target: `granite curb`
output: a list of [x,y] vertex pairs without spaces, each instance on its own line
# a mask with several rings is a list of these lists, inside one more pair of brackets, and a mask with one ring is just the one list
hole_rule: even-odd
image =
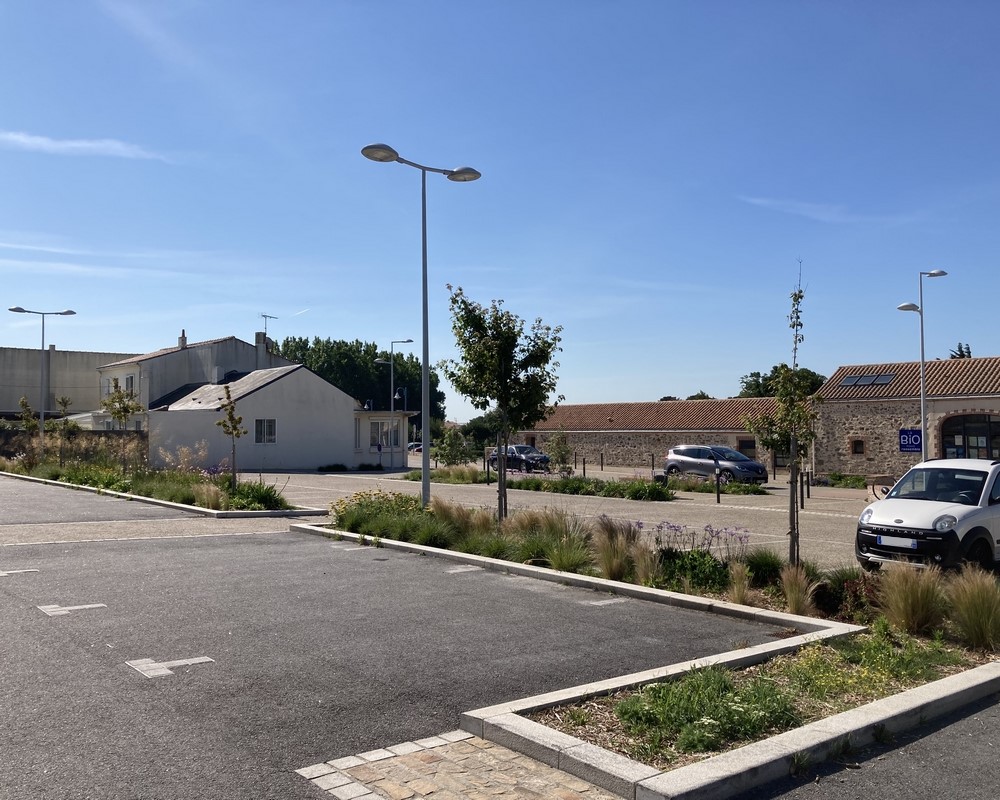
[[0,472],[0,476],[47,485],[148,504],[219,519],[252,518],[278,518],[328,516],[328,511],[324,509],[300,508],[286,510],[264,511],[236,510],[226,511],[210,509],[137,495],[99,488],[6,472]]

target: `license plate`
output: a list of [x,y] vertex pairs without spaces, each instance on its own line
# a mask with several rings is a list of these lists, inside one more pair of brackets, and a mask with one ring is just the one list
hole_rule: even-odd
[[877,544],[892,547],[913,549],[917,549],[917,541],[913,539],[879,535],[877,538]]

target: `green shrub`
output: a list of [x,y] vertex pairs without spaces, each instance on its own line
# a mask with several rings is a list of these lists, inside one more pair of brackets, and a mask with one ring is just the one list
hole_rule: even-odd
[[886,565],[880,572],[879,606],[890,623],[899,630],[912,634],[925,633],[938,629],[945,619],[947,597],[941,570],[935,567],[920,569],[901,564],[897,565]]
[[230,492],[228,496],[228,508],[235,510],[284,510],[290,507],[276,486],[258,480],[238,483],[234,491]]
[[950,618],[962,640],[975,649],[990,651],[996,651],[1000,645],[1000,589],[995,576],[974,565],[965,565],[960,573],[949,581],[948,590],[951,611]]
[[843,608],[846,602],[848,587],[861,578],[862,571],[858,565],[848,565],[825,571],[819,579],[818,584],[814,597],[814,601],[818,610],[828,616],[841,616]]
[[801,564],[796,565],[788,564],[783,567],[780,574],[781,585],[788,612],[797,615],[809,616],[815,613],[814,595],[819,584],[811,579],[806,567]]
[[660,552],[660,567],[662,587],[675,591],[701,591],[722,592],[727,588],[729,580],[729,571],[725,563],[704,549],[682,550],[671,548],[663,548]]
[[482,533],[470,535],[455,545],[454,549],[459,552],[473,554],[500,560],[510,560],[513,544],[507,536],[498,532],[486,534]]
[[430,515],[424,515],[419,519],[419,523],[413,534],[412,540],[415,544],[443,549],[449,549],[462,538],[451,524],[438,519]]
[[606,579],[618,581],[627,580],[633,571],[632,548],[639,535],[639,528],[629,521],[618,520],[602,515],[597,522],[592,544],[595,554],[596,565]]
[[705,752],[718,750],[728,743],[748,741],[770,732],[790,728],[800,723],[791,695],[766,678],[756,677],[738,686],[734,683],[730,671],[716,666],[693,671],[676,681],[651,685],[616,706],[616,714],[631,732],[659,741],[666,737],[675,738],[677,749],[684,752]]
[[592,555],[589,543],[589,537],[578,533],[568,532],[553,542],[545,554],[552,569],[573,573],[578,573],[592,564]]
[[336,526],[355,533],[361,519],[385,513],[400,515],[422,512],[419,496],[385,491],[377,489],[358,492],[349,497],[338,500],[331,505],[331,514]]
[[749,551],[742,559],[747,566],[752,576],[752,584],[754,588],[762,588],[779,584],[781,572],[784,565],[783,559],[771,549],[764,547],[758,547]]

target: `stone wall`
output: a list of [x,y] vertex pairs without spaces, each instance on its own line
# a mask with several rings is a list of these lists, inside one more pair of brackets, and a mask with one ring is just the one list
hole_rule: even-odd
[[[602,463],[607,466],[641,468],[661,470],[668,448],[681,444],[725,445],[738,450],[738,442],[753,440],[753,435],[742,433],[640,431],[574,432],[566,431],[566,436],[570,450],[575,456],[578,466],[585,458],[589,469],[593,465],[596,469]],[[532,432],[519,438],[529,444],[533,438],[535,446],[544,452],[551,433]]]

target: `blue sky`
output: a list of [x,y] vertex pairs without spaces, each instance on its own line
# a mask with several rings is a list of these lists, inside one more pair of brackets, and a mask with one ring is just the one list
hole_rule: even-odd
[[[4,306],[78,313],[46,322],[46,342],[64,350],[143,352],[174,345],[182,328],[191,342],[233,335],[251,341],[269,314],[268,335],[375,341],[414,338],[400,350],[420,354],[420,173],[400,164],[376,164],[359,155],[364,144],[386,141],[404,157],[434,167],[474,166],[484,177],[467,185],[428,175],[431,360],[455,357],[446,283],[485,304],[496,297],[522,318],[564,326],[559,388],[567,403],[655,400],[664,395],[736,395],[740,377],[791,359],[790,296],[802,268],[804,340],[798,363],[827,376],[840,365],[919,359],[918,317],[895,306],[917,300],[919,271],[945,268],[948,277],[924,281],[926,358],[944,358],[962,341],[978,356],[996,355],[1000,200],[1000,5],[992,2],[750,0],[367,1],[313,0],[3,0],[0,4],[0,275]],[[39,347],[39,318],[2,312],[0,347]],[[478,413],[446,385],[448,418],[465,421]]]

